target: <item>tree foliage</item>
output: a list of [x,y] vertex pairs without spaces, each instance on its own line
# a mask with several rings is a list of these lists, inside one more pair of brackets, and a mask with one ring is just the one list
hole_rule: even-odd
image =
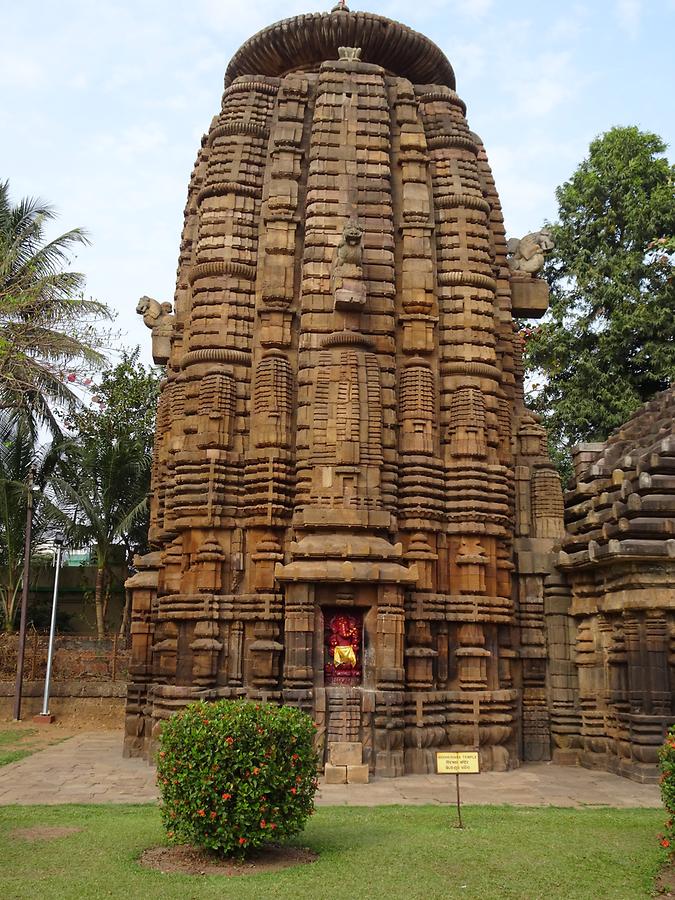
[[672,255],[675,218],[674,169],[663,155],[667,147],[657,135],[640,131],[635,127],[616,127],[592,141],[588,155],[569,180],[556,190],[560,218],[551,226],[556,245],[544,271],[551,287],[551,307],[541,326],[527,330],[525,362],[534,386],[528,404],[543,415],[556,455],[564,457],[576,442],[603,440],[640,405],[675,379],[675,284],[673,280]]
[[65,445],[63,459],[57,474],[52,480],[57,505],[61,511],[61,518],[69,546],[95,546],[97,573],[95,599],[98,636],[105,634],[107,609],[112,579],[112,565],[116,546],[124,546],[127,562],[130,566],[135,552],[144,552],[147,542],[147,497],[149,490],[154,421],[160,379],[156,371],[147,371],[139,361],[137,350],[130,354],[124,354],[119,364],[104,372],[95,399],[99,408],[84,409],[74,414],[68,422],[74,436]]
[[97,322],[112,318],[105,304],[83,297],[84,275],[68,270],[71,255],[77,247],[88,243],[87,234],[81,229],[73,229],[51,240],[46,239],[45,230],[55,216],[53,208],[38,200],[27,198],[12,206],[9,194],[9,182],[0,182],[0,408],[22,418],[32,428],[45,424],[54,434],[60,431],[58,411],[74,409],[80,401],[72,386],[78,367],[95,368],[103,364],[104,359],[100,351],[103,337],[97,328]]
[[33,504],[32,548],[46,538],[53,521],[52,506],[43,492],[58,460],[58,452],[52,447],[39,444],[33,432],[22,420],[5,413],[0,412],[0,624],[7,631],[13,630],[19,605],[23,578],[24,548],[29,490],[29,477],[32,471],[35,489],[32,494]]

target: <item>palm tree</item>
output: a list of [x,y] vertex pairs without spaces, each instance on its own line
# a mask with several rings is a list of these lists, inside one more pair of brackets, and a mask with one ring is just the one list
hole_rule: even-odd
[[46,536],[52,521],[52,506],[44,496],[43,489],[58,459],[58,451],[53,447],[38,445],[34,434],[26,423],[5,412],[0,412],[0,617],[3,629],[13,631],[22,584],[24,544],[25,536],[29,473],[33,470],[36,489],[33,498],[33,515],[32,546],[38,544]]
[[95,546],[96,563],[95,602],[97,633],[100,640],[105,636],[107,610],[111,584],[111,567],[115,547],[127,545],[134,526],[145,514],[149,484],[150,454],[142,452],[134,438],[101,435],[99,440],[75,439],[66,446],[63,462],[51,482],[59,511],[58,515],[69,547]]
[[99,367],[104,361],[100,351],[101,337],[96,328],[96,320],[112,318],[105,304],[83,297],[84,275],[66,270],[70,262],[69,255],[77,246],[90,243],[83,229],[73,229],[49,241],[45,241],[45,227],[56,216],[53,208],[36,199],[26,198],[14,206],[10,203],[9,182],[0,182],[0,408],[25,420],[33,430],[40,425],[46,425],[55,435],[61,431],[55,410],[72,408],[80,402],[72,387],[77,366]]

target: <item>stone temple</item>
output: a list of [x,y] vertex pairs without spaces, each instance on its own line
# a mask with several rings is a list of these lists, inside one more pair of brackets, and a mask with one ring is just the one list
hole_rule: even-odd
[[[126,753],[149,754],[163,719],[195,698],[244,697],[297,705],[313,714],[326,760],[333,745],[356,744],[360,761],[379,776],[434,771],[436,750],[480,748],[482,768],[503,769],[550,757],[554,731],[562,753],[579,746],[578,685],[570,656],[569,591],[553,570],[552,546],[563,537],[563,500],[557,472],[547,457],[545,431],[524,407],[521,347],[512,317],[542,315],[548,292],[526,247],[509,260],[499,200],[481,139],[470,130],[450,62],[428,38],[384,17],[337,7],[332,12],[299,16],[266,28],[244,44],[227,67],[222,105],[201,144],[189,186],[173,314],[170,306],[144,297],[138,306],[152,332],[155,360],[168,365],[158,412],[150,536],[156,550],[140,560],[129,586],[133,593],[133,657],[127,709]],[[544,582],[554,598],[550,616],[559,659],[550,681]]]

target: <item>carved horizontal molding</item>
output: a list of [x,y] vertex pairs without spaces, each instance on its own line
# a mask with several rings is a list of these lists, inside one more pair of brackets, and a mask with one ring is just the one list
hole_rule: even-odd
[[441,286],[471,286],[486,289],[496,292],[497,288],[497,282],[493,278],[482,274],[455,270],[455,271],[440,272],[438,275],[438,281]]
[[428,139],[428,145],[431,150],[449,148],[466,149],[478,156],[479,150],[478,145],[471,139],[462,135],[439,135]]
[[424,92],[418,95],[418,102],[424,104],[434,102],[447,102],[459,107],[465,115],[466,111],[466,104],[455,91],[449,90],[434,90],[432,91]]
[[374,343],[373,339],[361,333],[354,331],[341,331],[339,332],[334,332],[326,336],[321,342],[321,347],[350,346],[363,346],[369,348],[373,347]]
[[200,190],[197,196],[197,203],[201,204],[205,199],[230,194],[235,194],[252,197],[260,197],[261,193],[260,187],[247,185],[236,182],[229,181],[227,182],[217,182],[206,185]]
[[228,275],[247,280],[255,280],[257,267],[231,261],[209,261],[211,262],[201,263],[194,266],[188,271],[188,283],[192,284],[201,278],[214,277]]
[[266,81],[252,80],[238,80],[229,85],[225,90],[222,96],[223,101],[233,94],[246,93],[252,91],[273,96],[277,94],[279,90],[279,85]]
[[455,361],[451,362],[442,362],[440,367],[442,375],[452,375],[456,374],[482,377],[499,380],[502,374],[496,366],[480,362],[472,361]]
[[228,122],[217,126],[212,129],[208,135],[207,146],[211,146],[216,139],[220,137],[232,135],[243,135],[256,137],[267,140],[269,137],[269,128],[261,124],[248,122]]
[[183,360],[181,368],[185,369],[191,365],[213,362],[218,363],[229,363],[249,366],[251,363],[251,354],[243,351],[224,348],[205,348],[188,352]]
[[440,196],[436,198],[435,202],[436,208],[452,208],[461,207],[479,210],[484,212],[489,215],[491,211],[491,206],[487,201],[480,197],[469,194],[459,194],[455,193]]

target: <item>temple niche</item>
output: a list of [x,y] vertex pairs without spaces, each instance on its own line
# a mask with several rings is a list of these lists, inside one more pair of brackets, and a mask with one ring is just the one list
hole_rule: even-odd
[[[150,754],[163,720],[192,700],[240,697],[298,705],[312,714],[332,778],[363,777],[363,767],[382,776],[435,771],[435,750],[480,748],[483,769],[507,769],[526,759],[549,759],[552,719],[548,703],[545,584],[554,576],[551,549],[562,534],[562,494],[540,425],[523,406],[521,352],[512,317],[539,315],[546,309],[547,287],[535,271],[546,241],[518,242],[510,266],[499,200],[482,143],[469,128],[450,62],[430,40],[384,17],[340,8],[275,24],[246,41],[228,66],[221,109],[203,138],[188,190],[174,307],[157,333],[159,359],[171,344],[159,410],[153,473],[151,539],[155,548],[128,583],[133,593],[133,655],[127,705],[126,753]],[[656,646],[657,622],[649,618],[645,640]]]

